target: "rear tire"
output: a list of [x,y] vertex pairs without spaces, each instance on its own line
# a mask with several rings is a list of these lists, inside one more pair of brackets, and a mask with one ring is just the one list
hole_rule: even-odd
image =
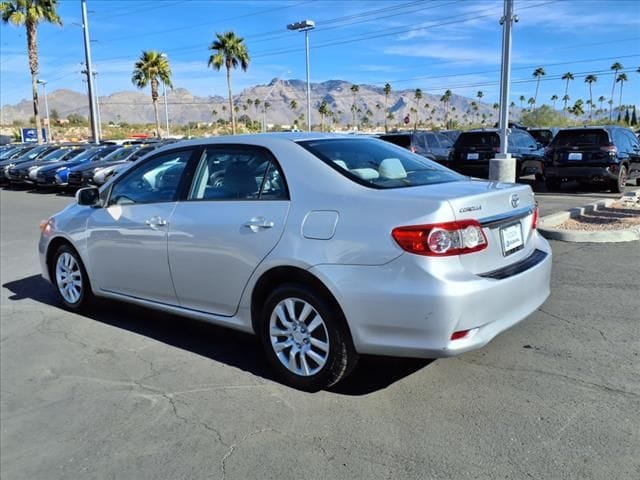
[[619,171],[617,180],[613,183],[611,188],[612,192],[617,193],[624,193],[626,187],[627,175],[627,170],[625,165],[621,165]]
[[347,376],[354,368],[358,359],[343,315],[339,307],[332,301],[305,285],[292,283],[279,286],[268,297],[262,309],[259,327],[259,335],[269,362],[285,383],[297,389],[314,392],[332,386]]
[[56,290],[58,297],[65,308],[72,311],[77,312],[85,310],[91,302],[93,298],[90,285],[86,271],[82,262],[76,251],[69,244],[62,244],[54,254],[51,266],[51,278]]

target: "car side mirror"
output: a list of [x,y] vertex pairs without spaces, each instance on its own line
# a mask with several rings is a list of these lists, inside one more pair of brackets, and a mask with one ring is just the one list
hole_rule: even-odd
[[544,145],[542,143],[538,142],[536,142],[536,147],[535,145],[534,149],[540,149],[544,148]]
[[78,205],[85,206],[101,206],[100,193],[99,189],[96,187],[87,187],[78,190],[75,195]]

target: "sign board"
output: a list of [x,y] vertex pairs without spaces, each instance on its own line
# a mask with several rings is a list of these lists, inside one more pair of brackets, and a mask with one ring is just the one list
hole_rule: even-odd
[[[37,133],[35,128],[22,128],[21,131],[22,143],[37,143]],[[42,128],[42,132],[43,142],[47,142],[46,128]]]

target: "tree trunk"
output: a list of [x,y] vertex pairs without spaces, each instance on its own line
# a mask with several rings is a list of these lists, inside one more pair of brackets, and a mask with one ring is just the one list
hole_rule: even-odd
[[[615,70],[614,73],[613,83],[612,87],[611,96],[610,101],[611,99],[611,104],[612,106],[614,97],[615,87],[617,76],[617,70]],[[611,105],[610,109],[609,114],[609,119],[611,122],[612,118],[612,113],[613,109]]]
[[156,129],[156,136],[157,138],[161,138],[160,127],[160,123],[158,110],[157,99],[153,101],[154,113],[155,117]]
[[590,97],[590,121],[592,121],[593,120],[592,115],[593,106],[592,97],[592,85],[593,84],[589,83]]
[[25,22],[27,35],[28,53],[29,63],[32,80],[32,89],[33,107],[37,140],[38,145],[43,143],[41,124],[39,112],[38,85],[37,83],[39,67],[38,63],[37,34],[36,24],[32,22]]
[[228,93],[229,105],[231,118],[232,130],[232,134],[236,134],[235,114],[234,111],[232,97],[231,79],[230,74],[230,68],[227,64],[227,73]]
[[536,87],[536,91],[535,91],[533,108],[535,109],[536,108],[538,91],[539,91],[539,87],[540,79],[542,77],[538,77]]
[[623,83],[625,83],[621,81],[619,101],[619,105],[618,109],[619,111],[619,115],[621,115],[622,101]]
[[384,119],[384,123],[385,133],[388,133],[388,126],[387,121],[388,113],[388,95],[385,95],[385,102]]

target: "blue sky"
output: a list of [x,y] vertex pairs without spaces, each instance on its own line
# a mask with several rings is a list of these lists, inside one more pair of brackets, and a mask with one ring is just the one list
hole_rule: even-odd
[[[498,21],[502,13],[502,0],[365,1],[351,0],[231,1],[175,0],[88,0],[94,69],[98,71],[99,95],[134,89],[129,79],[134,62],[143,50],[154,49],[168,53],[172,67],[174,86],[188,88],[194,95],[226,95],[225,74],[207,68],[208,49],[215,32],[231,30],[244,37],[251,56],[249,71],[233,73],[234,92],[278,77],[305,79],[304,34],[286,30],[286,24],[304,19],[316,20],[317,28],[310,34],[312,82],[334,79],[381,85],[389,81],[394,89],[417,88],[440,95],[447,88],[458,94],[472,96],[482,89],[485,102],[492,103],[498,100],[501,34]],[[551,94],[564,95],[564,83],[558,77],[570,70],[576,77],[568,89],[572,99],[589,99],[584,76],[593,72],[599,79],[593,87],[594,101],[601,95],[610,98],[613,77],[608,67],[616,60],[623,64],[630,80],[624,86],[624,103],[640,105],[640,75],[636,71],[640,63],[640,0],[516,0],[515,9],[520,19],[514,28],[511,99],[517,102],[520,95],[533,96],[532,70],[541,65],[548,75],[540,84],[539,98],[548,102]],[[79,0],[62,0],[59,7],[64,27],[44,25],[39,28],[40,77],[48,81],[48,91],[60,88],[87,91],[79,72],[84,58]],[[31,96],[24,29],[3,25],[0,29],[0,103],[10,104]]]

